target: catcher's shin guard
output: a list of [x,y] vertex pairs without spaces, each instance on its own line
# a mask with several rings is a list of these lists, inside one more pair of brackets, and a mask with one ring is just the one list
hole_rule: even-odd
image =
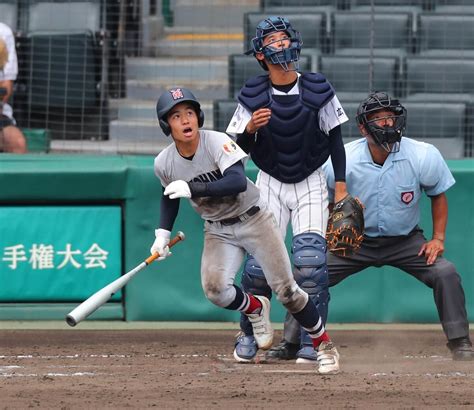
[[[321,236],[315,233],[309,232],[297,235],[293,238],[292,253],[293,263],[294,267],[293,272],[295,280],[302,289],[307,292],[312,301],[314,302],[318,310],[324,325],[326,324],[328,312],[329,294],[329,286],[328,271],[326,263],[326,240]],[[311,338],[303,328],[301,331],[301,345],[312,345]]]
[[[271,300],[272,291],[266,280],[264,273],[262,269],[256,260],[251,254],[247,256],[242,274],[241,284],[244,291],[256,295],[262,295]],[[252,326],[246,315],[242,314],[241,313],[240,326],[245,335],[252,335],[253,331]]]

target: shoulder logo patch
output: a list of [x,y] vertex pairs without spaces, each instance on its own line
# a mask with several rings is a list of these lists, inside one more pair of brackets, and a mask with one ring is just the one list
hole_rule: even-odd
[[223,145],[223,149],[226,154],[231,154],[237,151],[237,145],[232,141],[230,141],[224,144]]

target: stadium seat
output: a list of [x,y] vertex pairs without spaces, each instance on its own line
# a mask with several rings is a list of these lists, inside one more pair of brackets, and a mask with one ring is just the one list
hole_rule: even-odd
[[81,1],[77,0],[67,1],[52,1],[30,0],[28,10],[26,22],[28,32],[47,31],[71,32],[88,30],[92,32],[97,32],[102,28],[101,19],[101,6],[100,1],[96,0]]
[[448,58],[474,58],[474,15],[464,14],[452,14],[422,13],[420,17],[418,36],[418,48],[421,55],[426,56],[434,56]]
[[92,132],[91,138],[104,138],[108,128],[107,103],[107,44],[105,32],[101,28],[101,4],[99,0],[81,1],[46,1],[32,0],[28,2],[25,32],[25,37],[22,41],[22,52],[23,68],[19,79],[20,87],[26,93],[23,97],[27,104],[29,127],[51,129],[53,139],[66,137],[65,127],[71,127],[70,138],[86,138],[86,132]]
[[[327,43],[326,33],[327,29],[326,22],[327,20],[324,12],[318,13],[285,13],[284,16],[288,18],[294,28],[300,32],[304,44],[303,46],[305,51],[309,53],[312,50],[316,52],[324,51]],[[244,15],[244,50],[247,50],[251,48],[251,40],[255,37],[256,25],[262,20],[268,17],[268,14],[251,12]]]
[[[382,6],[403,6],[401,7],[410,6],[416,6],[422,8],[427,8],[429,4],[429,0],[377,0],[374,1],[375,7]],[[348,0],[350,4],[351,9],[355,7],[364,6],[371,6],[373,0]]]
[[[413,18],[410,12],[397,13],[393,12],[387,13],[374,13],[373,44],[374,54],[378,56],[398,56],[404,53],[408,53],[412,51],[413,43]],[[334,53],[340,55],[367,55],[371,44],[371,13],[363,12],[344,11],[335,13],[334,18],[333,33],[333,43]]]
[[230,121],[234,113],[238,103],[236,99],[231,99],[227,100],[214,100],[213,105],[213,129],[216,131],[225,132]]
[[466,105],[462,103],[430,102],[421,102],[401,101],[407,110],[407,122],[406,135],[411,138],[430,143],[436,146],[446,159],[452,159],[463,158],[464,154],[464,140],[467,134],[467,109]]
[[406,59],[406,91],[407,99],[414,101],[438,101],[474,103],[474,59],[461,59],[422,57],[413,56]]
[[340,100],[356,101],[360,101],[365,98],[370,90],[382,90],[394,95],[399,95],[399,82],[401,74],[398,59],[394,57],[377,57],[373,59],[373,80],[371,85],[369,80],[371,63],[369,58],[365,57],[323,56],[321,59],[320,70],[329,80],[333,85]]
[[17,31],[18,7],[18,3],[14,0],[0,0],[0,22],[6,24],[11,28],[13,32]]
[[272,7],[289,7],[298,9],[299,7],[312,6],[329,6],[341,8],[345,6],[347,0],[261,0],[261,9],[265,10]]
[[341,131],[344,143],[346,143],[362,137],[359,132],[356,120],[357,109],[361,101],[367,97],[368,93],[361,95],[360,100],[356,100],[348,101],[343,98],[339,98],[343,108],[349,120],[341,125]]
[[[461,103],[435,103],[403,101],[401,102],[407,110],[407,124],[405,136],[421,141],[430,143],[436,146],[445,158],[450,159],[463,158],[464,154],[464,139],[467,134],[467,108],[465,104]],[[341,100],[341,104],[350,120],[342,125],[341,130],[345,144],[355,139],[361,138],[355,118],[359,104],[364,99],[349,101]]]
[[[228,66],[229,72],[229,98],[236,97],[239,91],[244,84],[246,80],[252,77],[264,74],[264,71],[258,63],[254,56],[250,56],[235,54],[229,56]],[[313,56],[302,54],[299,61],[300,66],[299,67],[301,72],[313,71],[317,71],[317,67],[313,67],[312,61]]]

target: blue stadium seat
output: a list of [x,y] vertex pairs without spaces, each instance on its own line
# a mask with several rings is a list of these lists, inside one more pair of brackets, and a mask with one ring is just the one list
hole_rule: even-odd
[[213,100],[213,129],[216,131],[225,132],[226,129],[234,113],[237,106],[237,100],[233,99],[227,100]]
[[428,56],[459,58],[474,58],[474,15],[464,14],[450,14],[424,13],[420,15],[418,35],[418,48],[421,55]]
[[[467,109],[466,105],[462,103],[422,102],[414,102],[401,100],[402,104],[407,108],[407,126],[405,136],[432,144],[437,147],[446,159],[456,159],[464,157],[464,151],[465,139],[468,135],[467,116]],[[342,135],[345,143],[361,137],[355,118],[359,104],[363,99],[358,100],[346,101],[341,100],[341,104],[350,120],[342,125],[341,128]]]
[[345,6],[347,0],[261,0],[261,9],[265,10],[272,7],[289,7],[298,9],[299,7],[314,6],[329,6],[341,8]]
[[[377,56],[399,56],[402,54],[411,52],[413,48],[413,29],[414,29],[412,13],[408,12],[374,13],[373,42],[374,54]],[[368,55],[371,44],[371,30],[372,18],[369,12],[363,12],[343,11],[334,14],[333,37],[333,43],[334,53],[340,55]]]
[[11,28],[14,33],[17,31],[18,13],[18,6],[17,1],[13,0],[0,0],[0,22],[6,24]]
[[[242,87],[247,79],[251,78],[251,77],[264,74],[264,70],[260,66],[254,56],[250,56],[234,54],[229,56],[228,62],[229,76],[228,74],[229,84],[229,98],[236,97],[239,91]],[[300,66],[299,67],[301,72],[317,71],[317,67],[313,67],[312,61],[314,56],[302,54],[299,61]]]
[[406,136],[435,145],[440,151],[446,159],[456,159],[464,157],[464,143],[467,136],[467,104],[459,103],[433,102],[421,102],[401,101],[407,110],[407,121]]
[[341,102],[345,100],[352,101],[360,101],[365,98],[370,90],[383,90],[393,95],[398,95],[399,93],[401,71],[398,58],[392,57],[376,57],[372,60],[373,74],[373,80],[371,85],[369,81],[371,61],[368,57],[322,56],[320,66],[320,72],[324,74],[334,86],[337,94]]
[[65,126],[71,126],[71,137],[79,135],[82,139],[88,131],[93,129],[91,138],[106,138],[108,126],[107,67],[107,39],[101,21],[101,4],[100,0],[78,1],[50,1],[28,0],[27,17],[23,20],[25,24],[21,55],[23,67],[19,81],[24,94],[22,98],[26,101],[27,117],[29,122],[27,126],[34,128],[51,128],[53,139],[66,137]]
[[414,101],[462,102],[470,104],[474,103],[474,59],[465,59],[459,58],[455,59],[412,56],[406,59],[406,91],[407,99]]

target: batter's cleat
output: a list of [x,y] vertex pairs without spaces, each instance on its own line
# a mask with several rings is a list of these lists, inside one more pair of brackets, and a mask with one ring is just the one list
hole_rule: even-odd
[[322,375],[331,375],[340,373],[339,362],[339,354],[333,342],[329,341],[323,341],[319,346],[317,353],[317,361],[319,364],[318,373]]
[[257,354],[258,348],[255,339],[253,335],[245,335],[244,333],[240,333],[237,338],[233,355],[237,362],[245,363],[252,362]]
[[287,342],[284,338],[280,343],[272,348],[266,352],[265,357],[266,361],[288,360],[292,360],[296,358],[296,355],[299,349],[299,344],[295,344]]
[[453,360],[458,361],[474,361],[474,352],[472,348],[472,344],[469,337],[462,337],[460,338],[452,339],[448,341],[447,345],[450,350],[452,354]]
[[262,306],[260,313],[255,313],[247,314],[248,318],[252,325],[255,340],[259,348],[263,350],[267,350],[271,348],[273,341],[273,330],[270,319],[270,303],[269,299],[263,296],[257,296],[253,296],[261,302]]
[[296,361],[297,364],[314,364],[317,360],[317,354],[315,348],[311,345],[303,345],[298,351],[296,355],[297,358]]

